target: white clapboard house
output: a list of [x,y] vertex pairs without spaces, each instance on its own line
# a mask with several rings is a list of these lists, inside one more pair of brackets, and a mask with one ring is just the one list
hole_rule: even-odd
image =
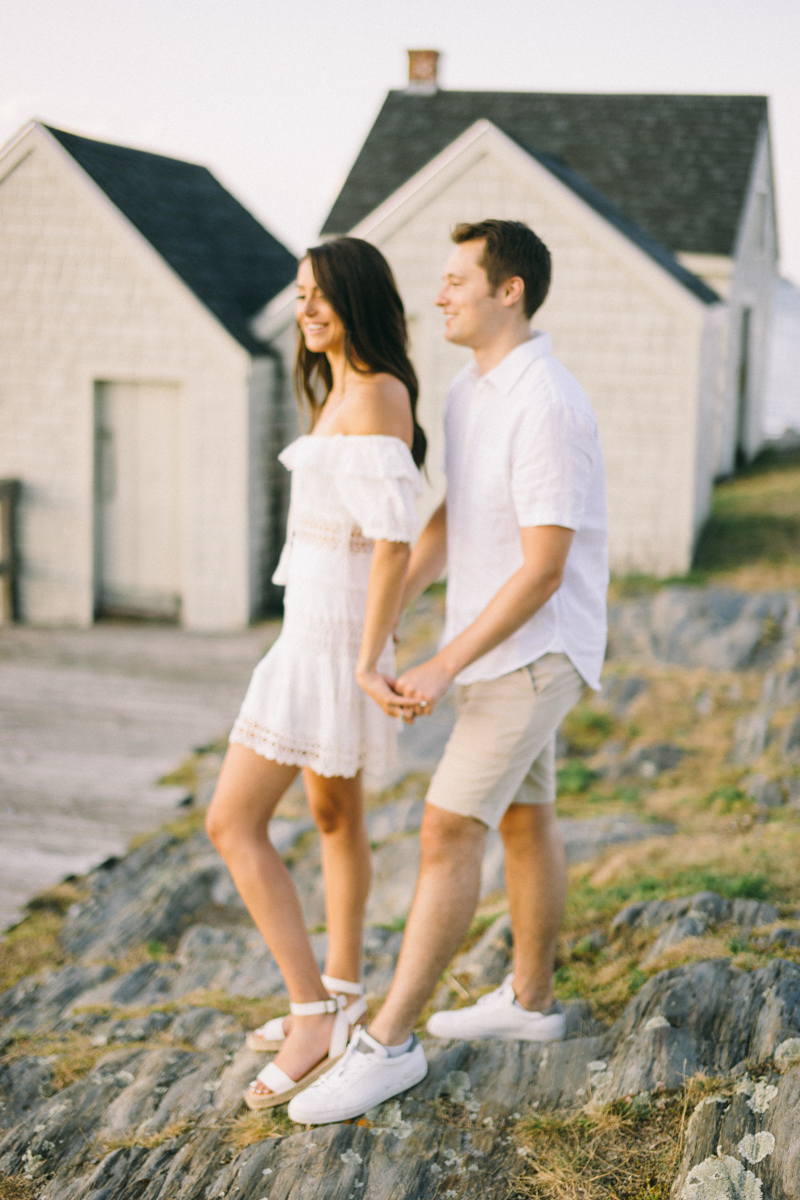
[[[448,383],[467,355],[443,341],[443,320],[432,304],[455,223],[492,217],[523,220],[541,235],[554,255],[553,289],[533,324],[552,333],[556,353],[585,387],[597,411],[607,463],[613,571],[671,575],[689,568],[698,531],[708,513],[712,481],[755,453],[763,441],[762,396],[777,241],[766,99],[754,96],[610,95],[446,91],[436,86],[435,55],[412,55],[409,87],[390,92],[322,229],[323,237],[352,233],[380,246],[393,268],[409,314],[412,351],[421,381],[420,418],[430,436],[429,483],[423,515],[436,504],[445,486],[441,473],[442,404]],[[295,335],[290,287],[262,313],[253,327],[291,360]]]
[[251,331],[250,319],[295,276],[296,259],[202,166],[84,138],[32,121],[0,153],[0,477],[21,481],[17,527],[21,569],[18,588],[20,618],[31,623],[88,625],[103,611],[179,618],[188,628],[221,630],[244,626],[270,599],[269,579],[280,544],[283,488],[277,482],[276,454],[286,439],[274,393],[279,360]]

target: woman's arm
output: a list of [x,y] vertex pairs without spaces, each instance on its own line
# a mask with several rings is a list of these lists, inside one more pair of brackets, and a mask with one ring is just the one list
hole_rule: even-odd
[[446,564],[446,539],[447,535],[446,500],[432,514],[411,554],[402,597],[399,607],[399,613],[403,612],[426,588],[440,576]]
[[400,696],[394,689],[394,681],[377,672],[377,663],[398,620],[403,586],[410,555],[408,543],[377,540],[374,545],[369,577],[366,611],[361,646],[356,668],[356,678],[363,690],[374,699],[387,715],[398,716],[415,707],[418,701]]

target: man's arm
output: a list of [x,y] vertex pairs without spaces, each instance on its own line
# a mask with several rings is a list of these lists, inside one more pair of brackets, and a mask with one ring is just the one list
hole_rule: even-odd
[[433,513],[411,553],[400,608],[401,612],[441,575],[446,563],[446,499]]
[[405,672],[397,681],[396,688],[401,694],[427,700],[425,714],[429,713],[460,671],[504,641],[541,608],[560,586],[567,557],[573,537],[573,530],[559,526],[537,526],[520,529],[524,563],[505,583],[473,623],[429,661]]

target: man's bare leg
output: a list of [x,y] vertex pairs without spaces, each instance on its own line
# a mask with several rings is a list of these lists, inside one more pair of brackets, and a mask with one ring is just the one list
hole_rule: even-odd
[[505,849],[505,874],[514,941],[514,990],[520,1005],[531,1011],[545,1011],[553,1002],[553,974],[558,935],[564,911],[567,887],[567,872],[563,844],[552,804],[511,804],[499,826]]
[[420,872],[393,982],[384,1004],[367,1031],[383,1045],[396,1046],[407,1040],[443,971],[463,942],[479,898],[482,860],[486,837],[486,826],[476,819],[457,815],[427,804],[420,832],[421,854]]

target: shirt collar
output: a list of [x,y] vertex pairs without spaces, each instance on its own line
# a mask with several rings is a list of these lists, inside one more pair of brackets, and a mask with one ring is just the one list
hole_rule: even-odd
[[516,347],[494,368],[484,376],[479,376],[477,365],[474,361],[470,364],[470,370],[476,383],[488,381],[503,395],[508,396],[524,372],[533,360],[552,353],[552,343],[550,334],[533,330],[531,338]]

